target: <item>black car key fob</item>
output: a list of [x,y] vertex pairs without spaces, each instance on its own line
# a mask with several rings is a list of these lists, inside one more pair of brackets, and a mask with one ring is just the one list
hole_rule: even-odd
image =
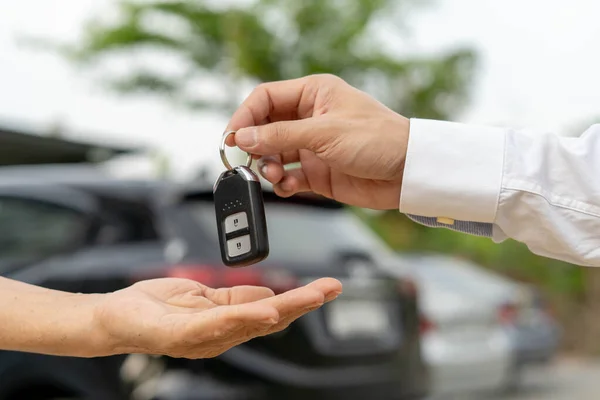
[[[249,165],[231,168],[224,154],[224,146],[222,146],[221,155],[227,170],[221,174],[215,183],[213,190],[216,220],[218,231],[221,257],[224,264],[231,267],[244,267],[264,260],[269,255],[269,247],[266,218],[261,184],[257,175],[250,169]],[[248,156],[248,164],[252,162],[252,156]]]

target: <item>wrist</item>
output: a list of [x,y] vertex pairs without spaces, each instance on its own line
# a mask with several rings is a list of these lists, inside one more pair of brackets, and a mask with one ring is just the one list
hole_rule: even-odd
[[[399,114],[394,113],[389,125],[387,128],[391,134],[382,144],[382,151],[389,155],[390,159],[386,161],[386,166],[388,169],[389,178],[394,181],[400,182],[401,184],[404,172],[407,152],[409,144],[410,124],[410,119],[407,118]],[[393,208],[397,208],[397,201]]]
[[[401,140],[401,146],[399,147],[400,157],[401,162],[398,168],[400,187],[402,186],[403,179],[406,166],[406,160],[407,156],[410,137],[411,129],[411,120],[401,115],[400,116],[399,129]],[[398,200],[396,203],[394,208],[396,208],[400,201],[400,194]]]
[[110,304],[113,293],[99,294],[98,296],[90,301],[92,320],[91,324],[94,328],[90,335],[94,335],[93,347],[99,356],[106,356],[129,353],[133,353],[136,349],[132,347],[119,331],[118,326],[115,325],[115,319],[114,312],[111,312]]
[[86,354],[81,355],[85,357],[94,357],[107,356],[116,354],[115,349],[117,345],[114,338],[106,327],[102,320],[102,316],[101,312],[103,303],[109,294],[83,294],[81,300],[85,305],[82,311],[85,315],[81,316],[87,321],[86,326],[81,328],[80,334],[87,336],[87,340],[82,347]]
[[394,119],[394,127],[393,131],[395,136],[396,136],[393,148],[392,156],[395,160],[387,165],[393,167],[391,172],[393,189],[389,198],[389,204],[386,204],[385,209],[392,210],[397,210],[400,203],[402,189],[405,169],[406,167],[406,158],[409,144],[410,126],[410,119],[407,118],[397,113]]
[[474,222],[489,223],[494,221],[503,174],[505,130],[498,128],[422,119],[411,119],[411,131],[404,169],[399,209],[403,213],[423,217],[433,217],[441,221],[450,221],[457,220]]
[[93,322],[95,339],[94,340],[95,349],[99,352],[99,355],[106,356],[121,354],[128,354],[148,351],[149,350],[139,345],[142,339],[136,332],[135,328],[125,325],[124,327],[119,314],[122,306],[122,302],[114,292],[100,295],[93,303]]

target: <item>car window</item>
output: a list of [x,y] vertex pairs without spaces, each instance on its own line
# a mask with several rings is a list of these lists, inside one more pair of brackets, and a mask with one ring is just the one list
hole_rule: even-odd
[[373,256],[389,250],[382,240],[354,215],[348,210],[331,210],[306,207],[293,207],[277,204],[270,206],[267,215],[272,251],[275,257],[282,257],[291,255],[301,257],[308,252],[321,259],[332,254],[337,249],[365,251]]
[[[331,256],[335,251],[342,250],[364,251],[375,257],[385,253],[391,253],[390,248],[367,226],[348,210],[344,209],[323,209],[315,207],[296,205],[274,204],[266,204],[266,210],[270,248],[269,258],[273,260],[302,261],[308,258],[322,260]],[[218,241],[214,209],[211,203],[195,203],[191,208],[194,219],[199,222],[208,235]]]
[[74,210],[43,202],[12,198],[0,198],[0,273],[10,268],[16,264],[33,260],[64,250],[74,243],[81,234],[81,229],[83,225],[83,218],[81,214]]
[[412,264],[412,272],[420,278],[436,285],[481,295],[488,295],[501,294],[510,289],[511,284],[503,279],[487,272],[479,267],[470,263],[461,260],[453,259],[445,259],[437,257],[425,257],[416,259]]

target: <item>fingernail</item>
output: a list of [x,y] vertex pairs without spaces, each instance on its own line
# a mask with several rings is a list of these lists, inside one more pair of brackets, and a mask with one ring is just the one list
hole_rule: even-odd
[[325,302],[328,302],[333,300],[337,298],[342,292],[332,292],[325,298]]
[[245,147],[253,147],[257,142],[257,127],[249,127],[247,128],[243,128],[239,130],[235,133],[235,140],[237,145]]

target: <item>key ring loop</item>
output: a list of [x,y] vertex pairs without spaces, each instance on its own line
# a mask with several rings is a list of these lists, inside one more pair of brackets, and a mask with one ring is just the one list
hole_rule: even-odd
[[[233,170],[233,168],[229,162],[226,156],[225,152],[225,148],[226,144],[225,143],[228,136],[235,133],[237,131],[226,131],[223,135],[219,149],[220,153],[220,156],[223,163],[228,170]],[[252,158],[252,154],[250,153],[246,153],[248,154],[247,158],[246,167],[249,168],[251,167],[253,159]]]

